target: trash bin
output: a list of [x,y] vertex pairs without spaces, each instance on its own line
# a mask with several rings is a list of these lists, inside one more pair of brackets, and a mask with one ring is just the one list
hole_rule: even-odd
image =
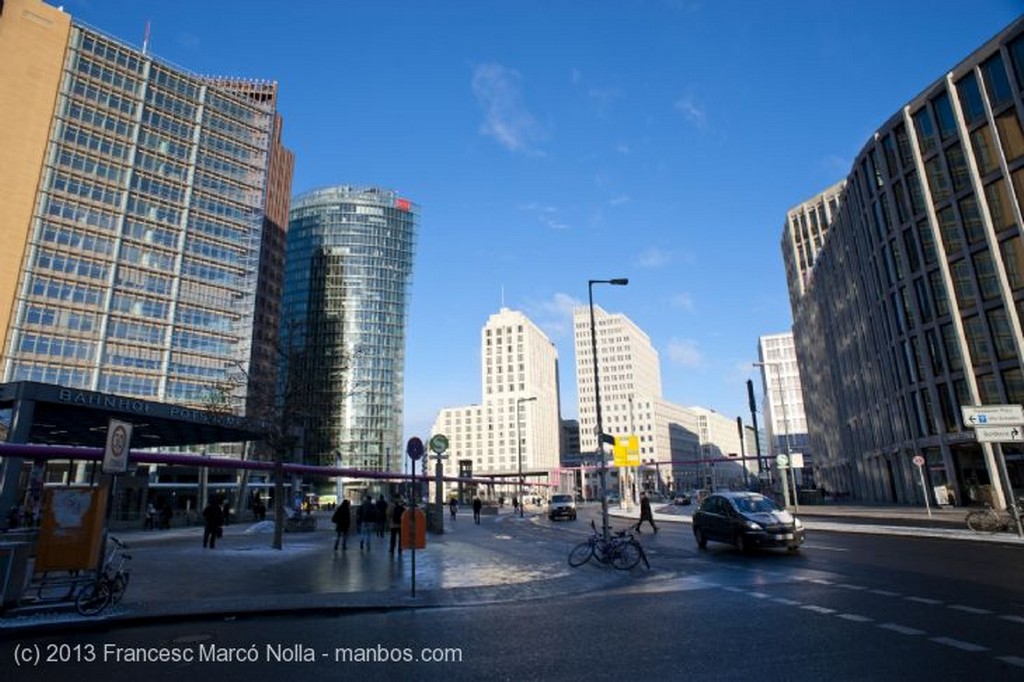
[[21,598],[27,582],[27,568],[33,545],[27,542],[6,542],[0,544],[0,610],[17,603]]

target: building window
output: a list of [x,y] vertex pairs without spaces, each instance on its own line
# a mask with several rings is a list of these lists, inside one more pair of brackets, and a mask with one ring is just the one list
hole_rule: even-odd
[[1000,54],[997,53],[982,64],[981,68],[987,92],[994,109],[1012,99],[1012,92],[1005,68]]
[[992,353],[989,345],[984,322],[980,316],[976,315],[964,318],[964,332],[973,365],[977,367],[991,363],[992,359]]
[[1018,234],[1000,243],[1002,258],[1010,287],[1015,292],[1024,287],[1024,249],[1022,249],[1021,238]]
[[964,115],[968,125],[970,125],[984,119],[985,115],[985,109],[981,94],[973,71],[958,82],[957,86]]
[[988,319],[992,334],[996,355],[999,360],[1013,360],[1016,356],[1016,349],[1013,338],[1013,334],[1011,329],[1006,311],[1002,308],[997,308],[988,312]]
[[1024,155],[1024,132],[1022,132],[1020,123],[1015,110],[1011,108],[996,118],[996,124],[1003,146],[1003,150],[1008,164]]

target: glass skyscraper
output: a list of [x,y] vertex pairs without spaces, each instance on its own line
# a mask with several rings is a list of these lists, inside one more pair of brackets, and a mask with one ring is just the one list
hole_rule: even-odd
[[0,51],[0,147],[5,155],[0,174],[0,235],[4,242],[0,276],[0,379],[6,382],[26,380],[243,414],[255,386],[272,386],[277,371],[267,360],[276,341],[282,254],[293,158],[280,144],[281,121],[276,111],[277,84],[269,81],[211,78],[191,74],[74,21],[60,10],[32,0],[10,0],[0,14],[4,36]]
[[336,186],[305,193],[292,199],[288,232],[281,332],[283,359],[287,369],[282,374],[286,421],[291,424],[307,464],[336,465],[375,471],[400,471],[402,459],[404,370],[407,309],[419,208],[392,190]]

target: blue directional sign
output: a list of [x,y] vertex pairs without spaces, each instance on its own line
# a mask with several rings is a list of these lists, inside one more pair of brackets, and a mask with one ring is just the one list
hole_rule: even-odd
[[970,428],[981,426],[1017,426],[1024,425],[1024,409],[1021,405],[1009,404],[1007,405],[972,406],[961,406],[962,417],[965,425]]

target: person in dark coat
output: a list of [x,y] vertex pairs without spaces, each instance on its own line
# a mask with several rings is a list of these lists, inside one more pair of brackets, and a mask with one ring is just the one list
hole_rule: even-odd
[[406,509],[401,498],[396,498],[393,503],[389,506],[388,517],[390,520],[390,554],[394,554],[397,546],[399,556],[401,557],[402,549],[400,539],[402,517]]
[[334,551],[337,551],[340,543],[343,551],[347,550],[347,538],[351,525],[351,502],[346,498],[334,512],[331,520],[335,524],[336,534],[336,539],[334,545]]
[[480,521],[482,506],[482,502],[478,496],[475,496],[473,500],[473,516],[475,524],[479,525]]
[[640,501],[640,518],[635,528],[637,532],[641,532],[640,527],[643,522],[647,521],[651,526],[656,534],[658,530],[654,522],[650,501],[646,493],[642,493]]
[[376,528],[376,507],[371,496],[367,495],[364,499],[357,511],[357,522],[358,532],[360,536],[360,550],[364,550],[364,545],[367,552],[371,549],[371,540]]
[[202,513],[204,521],[203,547],[215,548],[216,539],[222,534],[223,520],[223,514],[222,507],[220,502],[211,500],[204,509]]
[[376,503],[376,533],[379,538],[384,538],[386,529],[388,527],[387,512],[389,506],[383,495],[380,495]]

